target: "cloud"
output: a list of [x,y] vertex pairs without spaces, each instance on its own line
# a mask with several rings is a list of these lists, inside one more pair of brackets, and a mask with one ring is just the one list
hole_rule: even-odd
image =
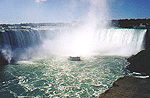
[[47,0],[35,0],[35,2],[47,2]]

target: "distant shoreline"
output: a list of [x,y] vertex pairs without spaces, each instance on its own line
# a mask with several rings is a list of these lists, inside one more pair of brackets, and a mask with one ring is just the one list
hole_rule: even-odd
[[[110,25],[111,27],[122,28],[128,28],[143,29],[150,29],[150,18],[146,19],[125,19],[111,20],[111,24]],[[25,27],[29,26],[32,27],[47,26],[66,26],[79,25],[83,23],[83,21],[74,21],[70,23],[61,23],[63,22],[55,23],[24,23],[12,24],[14,23],[10,24],[11,23],[7,24],[0,24],[0,27],[17,26],[15,27],[27,26]]]
[[116,20],[112,20],[112,25],[116,26],[114,27],[125,28],[129,28],[142,29],[150,29],[150,18],[148,19],[122,19]]

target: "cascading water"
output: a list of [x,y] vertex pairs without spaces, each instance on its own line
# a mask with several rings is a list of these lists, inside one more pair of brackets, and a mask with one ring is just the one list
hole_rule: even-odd
[[9,57],[11,53],[11,57],[18,59],[19,59],[20,55],[24,53],[27,55],[31,53],[28,53],[28,48],[32,48],[33,51],[31,52],[36,51],[36,47],[42,44],[44,40],[48,39],[52,39],[54,38],[53,34],[54,32],[56,33],[59,31],[51,30],[53,31],[48,31],[48,34],[46,30],[23,30],[17,29],[15,30],[6,30],[5,32],[1,32],[0,35],[0,49],[3,51],[9,51],[9,54],[5,54],[6,58],[5,56],[6,59],[8,55]]
[[73,29],[63,29],[63,30],[56,28],[58,29],[44,30],[20,30],[12,31],[12,30],[5,32],[1,32],[0,36],[1,36],[0,44],[1,50],[8,50],[12,52],[12,56],[17,58],[24,55],[30,55],[30,57],[34,56],[30,54],[41,54],[39,55],[44,54],[44,56],[46,52],[48,54],[61,55],[80,55],[78,56],[95,54],[102,55],[112,55],[125,56],[129,56],[138,52],[143,49],[144,49],[143,43],[145,34],[146,33],[146,29],[100,29],[95,32],[97,33],[92,33],[92,35],[87,35],[84,33],[80,33],[73,32]]
[[144,38],[146,33],[146,29],[105,29],[103,30],[99,30],[98,34],[97,32],[98,41],[99,39],[98,51],[100,51],[100,53],[108,55],[112,55],[125,56],[129,56],[133,54],[135,54],[141,50],[144,49]]
[[129,56],[138,52],[143,49],[144,49],[144,38],[146,33],[146,29],[99,29],[93,33],[89,31],[85,31],[83,32],[81,31],[73,32],[74,30],[68,33],[62,32],[58,38],[53,40],[48,40],[44,42],[43,47],[48,49],[49,51],[49,52],[60,55],[62,54],[65,55],[71,55],[82,56],[86,55],[86,56],[95,54],[96,55],[108,55],[125,56]]
[[17,49],[18,48],[23,48],[21,49],[25,48],[35,45],[40,44],[45,37],[43,36],[45,36],[45,32],[41,31],[31,30],[11,30],[1,33],[1,47],[4,46],[2,47],[8,46],[13,50]]
[[[108,7],[107,0],[68,0],[68,1],[59,6],[59,8],[64,8],[67,10],[60,10],[60,16],[54,14],[58,12],[50,13],[54,15],[40,17],[41,23],[44,18],[47,23],[52,16],[59,18],[63,17],[69,21],[69,16],[76,17],[72,20],[80,20],[84,22],[70,26],[57,26],[57,24],[54,26],[42,26],[39,28],[33,28],[31,23],[31,29],[22,29],[18,28],[14,29],[6,29],[10,27],[1,27],[0,32],[0,45],[1,53],[9,62],[13,58],[17,62],[4,66],[0,66],[0,97],[3,98],[9,97],[10,98],[16,97],[20,98],[29,97],[51,98],[55,97],[66,98],[93,98],[98,97],[108,89],[119,77],[123,77],[125,73],[123,69],[126,64],[126,57],[136,53],[142,49],[143,49],[143,43],[146,30],[142,29],[116,29],[108,28],[109,22],[106,20],[111,20]],[[27,15],[31,20],[35,15],[40,16],[44,13],[43,7],[47,9],[49,3],[43,4],[37,4],[42,8],[32,7],[31,2],[27,7],[34,11],[24,11],[30,13],[25,15],[22,13],[24,19]],[[73,56],[73,55],[81,57],[81,61],[73,61],[67,60],[68,56]],[[74,8],[73,12],[66,14],[66,12],[72,11],[72,9],[68,9],[67,5]],[[80,9],[79,18],[71,14],[77,13]],[[62,13],[65,13],[65,18]],[[52,20],[56,20],[53,17]],[[48,58],[43,58],[46,56]],[[83,16],[80,14],[83,13]],[[36,13],[40,13],[39,15]]]
[[[58,29],[40,30],[29,30],[19,31],[21,30],[2,32],[0,34],[1,38],[0,40],[1,52],[9,62],[13,58],[18,61],[14,63],[4,67],[2,70],[4,70],[0,75],[0,82],[1,80],[0,89],[0,93],[3,93],[5,95],[0,95],[0,97],[13,97],[50,97],[84,97],[91,98],[100,96],[100,94],[104,93],[108,88],[112,86],[113,82],[120,77],[124,76],[125,73],[123,69],[126,64],[126,57],[143,49],[143,44],[144,38],[146,31],[145,29],[104,29],[94,30],[93,33],[89,32],[89,29],[85,30],[76,30],[72,28],[67,28],[62,29]],[[69,55],[81,55],[81,61],[71,61],[67,60],[68,56]],[[46,55],[49,57],[47,58],[43,58]],[[67,56],[67,57],[61,56],[62,54]],[[43,59],[37,59],[36,57],[42,58]],[[87,32],[90,35],[86,35]]]

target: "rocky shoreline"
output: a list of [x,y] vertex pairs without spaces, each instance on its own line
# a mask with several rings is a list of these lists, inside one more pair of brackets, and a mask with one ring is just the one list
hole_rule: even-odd
[[[118,80],[114,82],[112,87],[110,88],[99,97],[100,98],[150,98],[150,76],[149,78],[150,72],[150,49],[146,49],[141,51],[135,55],[133,55],[126,60],[131,63],[125,68],[128,70],[133,73],[135,72],[138,72],[138,75],[142,77],[133,76],[133,74],[131,76],[127,76],[119,78]],[[147,76],[149,77],[144,77]]]
[[120,78],[116,81],[114,82],[112,87],[108,89],[105,93],[104,93],[98,98],[150,98],[150,78],[143,79],[130,76],[126,76],[121,78]]

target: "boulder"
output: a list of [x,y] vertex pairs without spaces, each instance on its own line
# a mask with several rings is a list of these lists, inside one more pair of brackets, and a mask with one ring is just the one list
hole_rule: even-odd
[[150,81],[149,77],[148,79],[144,79],[128,76],[124,76],[126,77],[122,77],[118,79],[118,80],[114,82],[112,87],[111,87],[98,98],[150,98],[150,92],[149,94],[150,90]]
[[147,50],[143,50],[138,53],[135,55],[133,55],[126,60],[130,63],[126,68],[127,69],[131,72],[138,72],[148,74],[150,75],[150,49],[145,49]]
[[1,49],[0,51],[0,66],[9,64],[10,63],[11,63],[11,64],[15,62],[16,61],[12,58],[9,59],[11,59],[10,62],[5,58],[5,57]]
[[4,57],[1,51],[0,52],[0,66],[3,65],[7,65],[8,63],[8,62]]

